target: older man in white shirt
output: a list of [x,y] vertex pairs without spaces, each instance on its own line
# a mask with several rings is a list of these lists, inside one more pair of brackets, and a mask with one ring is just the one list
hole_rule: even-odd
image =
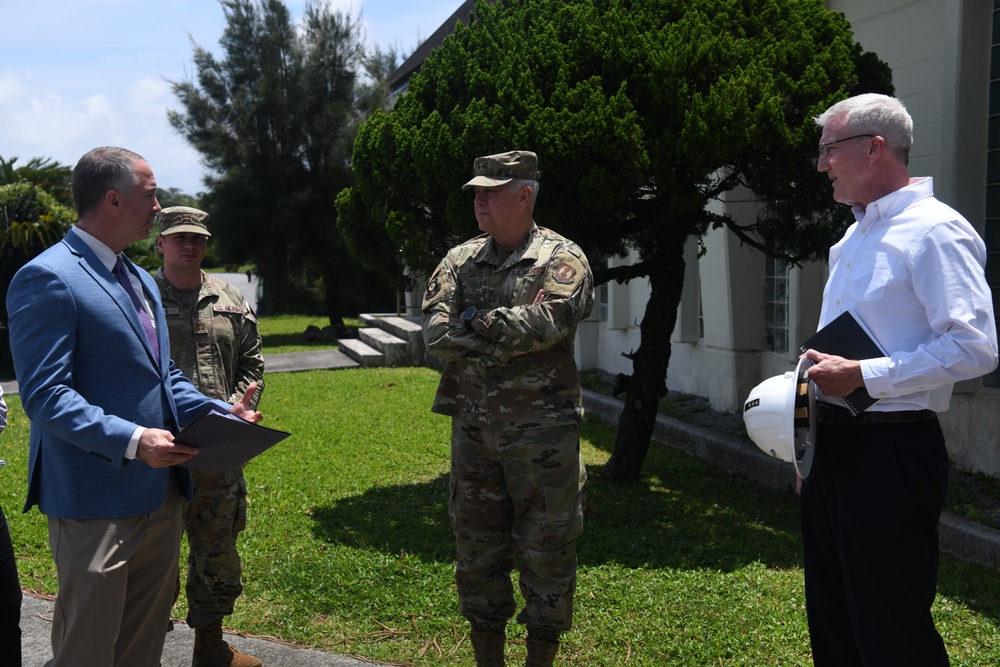
[[[814,362],[808,373],[819,389],[817,446],[812,471],[801,492],[807,610],[815,666],[948,665],[948,655],[929,611],[936,593],[938,558],[938,524],[947,489],[948,456],[937,413],[947,410],[954,383],[991,372],[997,365],[997,344],[991,292],[984,276],[986,252],[982,238],[958,212],[934,198],[931,178],[910,178],[907,168],[913,121],[898,99],[868,93],[842,101],[815,119],[822,130],[817,168],[831,179],[835,201],[851,206],[857,221],[830,251],[831,273],[824,292],[819,328],[849,310],[869,329],[887,356],[853,361],[809,349],[805,355]],[[878,402],[856,417],[845,408],[841,398],[862,387]]]

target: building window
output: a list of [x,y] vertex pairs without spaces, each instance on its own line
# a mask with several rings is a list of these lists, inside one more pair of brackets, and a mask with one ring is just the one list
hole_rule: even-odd
[[597,288],[598,316],[599,321],[604,322],[608,322],[609,296],[608,282],[600,284]]
[[[1000,0],[994,0],[993,7],[992,36],[988,99],[988,152],[986,197],[985,241],[988,252],[986,276],[993,294],[994,312],[1000,314]],[[984,385],[1000,389],[1000,371],[996,371],[984,377]]]
[[767,257],[765,267],[765,292],[764,296],[765,316],[764,322],[765,334],[765,349],[782,353],[787,353],[789,344],[789,275],[790,265],[783,260]]

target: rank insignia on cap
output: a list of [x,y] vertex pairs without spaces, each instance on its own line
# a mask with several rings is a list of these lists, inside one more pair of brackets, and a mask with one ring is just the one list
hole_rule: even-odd
[[556,281],[562,284],[569,284],[573,282],[576,274],[576,269],[567,264],[562,264],[554,271],[553,276]]

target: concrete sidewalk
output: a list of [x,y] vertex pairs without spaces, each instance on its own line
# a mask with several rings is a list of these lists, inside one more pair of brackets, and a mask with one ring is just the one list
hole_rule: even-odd
[[[226,641],[238,649],[261,659],[265,667],[356,667],[376,664],[352,657],[323,652],[315,649],[295,647],[278,641],[227,634]],[[25,593],[21,613],[23,667],[42,667],[52,656],[50,640],[51,621],[54,603],[49,600],[37,598]],[[167,633],[165,645],[161,660],[161,667],[191,667],[194,632],[183,623],[175,621],[174,630]]]

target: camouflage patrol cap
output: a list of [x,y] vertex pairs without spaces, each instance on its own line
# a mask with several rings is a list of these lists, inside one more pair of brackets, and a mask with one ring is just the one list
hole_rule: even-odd
[[163,209],[157,214],[157,218],[161,235],[167,235],[184,232],[198,234],[206,236],[211,236],[205,223],[208,213],[195,208],[183,206],[175,206]]
[[516,179],[533,180],[539,180],[540,175],[537,168],[537,157],[535,153],[528,151],[515,150],[504,153],[476,158],[474,162],[474,178],[463,186],[463,190],[478,187],[497,187],[508,183]]

